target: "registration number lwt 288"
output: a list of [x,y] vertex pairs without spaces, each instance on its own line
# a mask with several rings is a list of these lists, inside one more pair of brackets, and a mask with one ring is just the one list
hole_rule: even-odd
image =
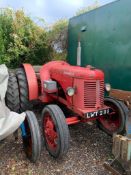
[[100,110],[93,112],[89,112],[85,114],[87,115],[85,115],[87,119],[92,118],[93,118],[101,116],[108,115],[110,113],[110,109],[109,108],[107,109]]

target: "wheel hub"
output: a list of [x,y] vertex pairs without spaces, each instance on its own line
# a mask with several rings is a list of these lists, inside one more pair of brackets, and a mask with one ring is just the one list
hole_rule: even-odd
[[44,118],[44,131],[46,139],[47,142],[49,147],[54,150],[57,148],[57,144],[58,136],[56,131],[54,122],[51,117],[50,114],[47,113]]
[[120,126],[120,124],[121,120],[120,122],[119,110],[117,109],[113,106],[112,105],[112,110],[113,112],[107,116],[104,116],[99,119],[99,120],[103,125],[104,127],[113,133],[117,131],[117,130]]

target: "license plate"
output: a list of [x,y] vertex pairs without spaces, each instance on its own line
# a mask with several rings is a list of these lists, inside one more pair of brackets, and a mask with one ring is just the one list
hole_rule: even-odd
[[90,112],[86,113],[86,116],[85,114],[86,118],[93,118],[101,116],[106,115],[110,113],[110,109],[105,109],[97,111],[94,112]]

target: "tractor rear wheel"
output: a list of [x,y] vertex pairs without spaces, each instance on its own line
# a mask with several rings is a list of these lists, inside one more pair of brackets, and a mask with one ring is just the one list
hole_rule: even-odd
[[19,88],[20,100],[20,111],[23,112],[31,108],[30,104],[29,103],[29,95],[28,84],[25,72],[23,68],[19,68],[18,70],[17,68],[16,75],[17,79]]
[[112,135],[111,136],[115,133],[117,134],[121,134],[125,132],[126,118],[127,112],[128,110],[125,104],[113,98],[111,98],[107,97],[106,99],[105,97],[105,105],[111,108],[114,111],[111,114],[104,116],[97,120],[98,127],[108,134],[108,135]]
[[[9,76],[7,90],[5,98],[5,102],[8,108],[12,111],[19,113],[20,111],[20,103],[19,92],[17,79],[15,73],[11,72],[9,72]],[[15,140],[19,139],[18,138],[18,131],[17,129],[14,133]]]
[[41,151],[41,137],[40,130],[38,122],[34,113],[30,111],[26,111],[26,117],[22,125],[21,124],[22,137],[24,150],[28,159],[32,162],[36,162],[39,159]]
[[7,89],[5,100],[7,106],[11,111],[18,112],[19,114],[20,106],[20,102],[19,95],[18,84],[15,74],[13,72],[9,72],[8,86]]
[[67,153],[69,146],[69,129],[65,119],[65,117],[62,111],[59,106],[55,105],[48,105],[43,109],[42,116],[42,123],[43,133],[45,141],[45,144],[47,149],[50,154],[51,155],[56,158],[61,157]]

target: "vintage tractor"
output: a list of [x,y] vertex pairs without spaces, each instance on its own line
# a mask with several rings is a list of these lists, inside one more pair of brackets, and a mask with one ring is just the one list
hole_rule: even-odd
[[124,104],[112,98],[104,98],[104,94],[105,88],[108,92],[110,90],[110,86],[107,84],[105,87],[104,80],[104,74],[102,71],[95,68],[91,66],[82,67],[78,66],[72,66],[67,63],[63,61],[53,61],[43,65],[36,73],[34,68],[29,64],[23,64],[22,67],[17,70],[16,74],[18,82],[20,95],[20,107],[22,112],[28,109],[31,101],[38,100],[43,103],[45,106],[42,112],[42,124],[43,134],[45,141],[46,147],[49,152],[52,156],[56,158],[62,156],[67,152],[69,145],[69,132],[68,125],[76,124],[80,122],[87,122],[96,120],[99,127],[112,136],[115,133],[120,133],[124,132],[125,128],[125,120],[126,116],[125,111]]

